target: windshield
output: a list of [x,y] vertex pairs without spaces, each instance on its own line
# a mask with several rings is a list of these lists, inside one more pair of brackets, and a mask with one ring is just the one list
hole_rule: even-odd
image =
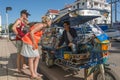
[[77,27],[75,27],[75,28],[77,32],[78,36],[83,43],[87,38],[89,38],[93,36],[93,34],[97,36],[104,33],[101,29],[102,28],[98,28],[100,27],[94,24],[93,25],[88,23],[83,23],[85,24],[82,24]]
[[100,27],[95,24],[94,25],[90,25],[91,28],[93,33],[96,35],[103,34],[104,33],[101,29]]
[[80,29],[77,29],[77,32],[85,34],[93,33],[94,34],[100,34],[105,33],[99,28],[100,27],[94,24],[93,25],[88,23],[84,23],[86,24],[83,24],[78,27]]

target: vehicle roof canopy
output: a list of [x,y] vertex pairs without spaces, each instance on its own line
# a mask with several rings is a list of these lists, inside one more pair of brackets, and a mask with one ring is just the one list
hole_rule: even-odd
[[66,21],[70,21],[71,26],[75,26],[81,24],[82,24],[89,21],[94,19],[100,17],[99,15],[80,15],[79,12],[81,10],[77,9],[66,13],[62,15],[57,16],[53,21],[53,25],[62,26],[63,26],[63,22]]

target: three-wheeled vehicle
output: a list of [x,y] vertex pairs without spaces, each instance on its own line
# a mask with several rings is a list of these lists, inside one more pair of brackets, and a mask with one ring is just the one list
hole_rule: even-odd
[[[50,28],[46,30],[41,40],[42,52],[43,50],[42,56],[42,60],[45,61],[46,65],[46,66],[51,67],[54,65],[57,65],[61,67],[65,70],[72,70],[79,71],[79,70],[84,68],[85,70],[85,80],[87,80],[87,77],[91,75],[93,72],[93,80],[118,80],[118,78],[116,74],[108,67],[110,65],[108,64],[107,64],[109,53],[109,47],[110,41],[109,41],[107,36],[97,25],[91,24],[87,21],[89,21],[95,18],[100,17],[98,16],[82,16],[79,14],[79,10],[75,10],[59,16],[54,19],[53,27]],[[62,26],[62,25],[64,21],[70,21],[72,27],[76,29],[78,35],[76,47],[77,53],[72,53],[72,51],[67,51],[65,48],[66,45],[65,44],[61,47],[58,49],[56,49],[56,46],[59,42],[59,40],[63,31],[63,28],[57,26]]]

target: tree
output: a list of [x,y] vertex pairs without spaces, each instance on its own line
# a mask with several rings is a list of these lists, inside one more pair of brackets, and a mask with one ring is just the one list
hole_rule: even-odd
[[13,27],[13,23],[9,24],[8,28],[9,26],[9,31],[10,33],[13,32],[12,27]]
[[2,26],[0,26],[0,33],[2,30]]

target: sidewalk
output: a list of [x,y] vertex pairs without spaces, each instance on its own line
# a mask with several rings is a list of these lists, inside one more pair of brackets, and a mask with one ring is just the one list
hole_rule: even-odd
[[0,80],[30,80],[29,76],[30,74],[29,70],[27,70],[23,71],[27,74],[25,75],[24,75],[17,73],[16,68],[16,62],[17,58],[16,60],[17,56],[16,51],[17,53],[16,48],[15,46],[14,46],[12,42],[4,39],[3,39],[1,40],[0,41]]

